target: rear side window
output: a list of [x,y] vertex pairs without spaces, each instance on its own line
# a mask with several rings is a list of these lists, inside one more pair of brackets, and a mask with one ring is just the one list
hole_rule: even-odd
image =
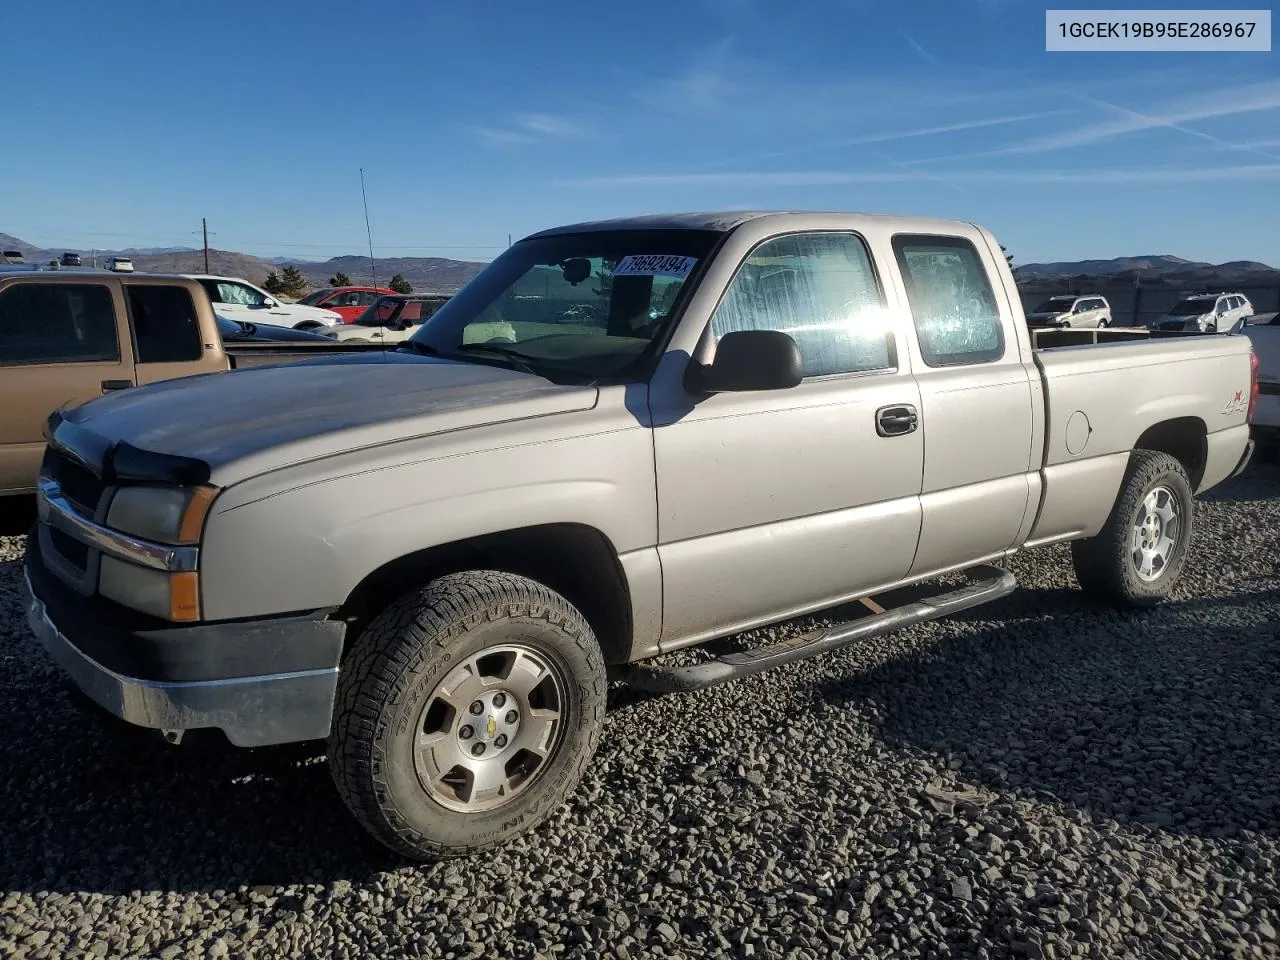
[[756,247],[743,262],[712,317],[712,331],[717,340],[730,332],[746,330],[774,330],[786,333],[796,341],[801,355],[803,376],[808,377],[890,369],[896,365],[879,285],[867,249],[859,236],[842,233],[814,233],[775,238]]
[[194,303],[187,289],[179,286],[160,286],[130,285],[126,287],[138,361],[140,363],[168,363],[200,360],[202,354],[202,342]]
[[995,296],[976,249],[968,240],[958,237],[923,235],[896,235],[893,240],[895,255],[902,274],[922,355],[926,364],[933,367],[993,362],[1004,355],[1004,335]]
[[0,366],[14,366],[28,364],[119,361],[120,355],[112,297],[109,288],[100,284],[63,284],[17,283],[0,293]]

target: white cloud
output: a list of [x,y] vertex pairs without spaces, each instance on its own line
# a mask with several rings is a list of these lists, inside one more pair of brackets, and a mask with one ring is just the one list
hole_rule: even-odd
[[1000,156],[1023,155],[1070,150],[1145,131],[1162,128],[1194,133],[1183,126],[1188,122],[1210,120],[1280,109],[1280,82],[1269,81],[1238,87],[1224,88],[1185,98],[1144,113],[1102,102],[1077,94],[1075,98],[1110,108],[1121,115],[1112,119],[1069,129],[1011,146],[985,151],[928,158],[912,161],[916,163],[930,163]]
[[470,128],[472,133],[490,145],[497,147],[554,139],[586,136],[586,129],[577,122],[566,117],[550,114],[529,112],[517,115],[508,127],[478,126]]
[[565,117],[541,113],[526,113],[517,117],[515,123],[520,128],[534,134],[551,137],[571,137],[583,135],[584,130],[578,123]]
[[470,128],[472,133],[491,145],[500,146],[531,141],[533,137],[515,130],[500,128],[480,126]]
[[1068,115],[1076,112],[1071,110],[1055,110],[1033,113],[983,118],[930,127],[871,135],[842,141],[842,145],[856,145],[888,142],[911,138],[930,136],[954,132],[979,129],[1001,125],[1040,120],[1056,116]]
[[[959,183],[1181,183],[1223,181],[1280,180],[1280,163],[1205,168],[1177,167],[1155,167],[1067,170],[983,170],[951,171],[931,177],[949,186]],[[818,170],[814,171],[769,171],[620,175],[591,177],[557,182],[568,185],[593,188],[770,187],[826,187],[856,184],[917,181],[921,179],[920,170],[848,171]]]
[[929,52],[910,35],[904,31],[900,31],[906,42],[919,57],[926,62],[933,64],[939,63],[938,58]]

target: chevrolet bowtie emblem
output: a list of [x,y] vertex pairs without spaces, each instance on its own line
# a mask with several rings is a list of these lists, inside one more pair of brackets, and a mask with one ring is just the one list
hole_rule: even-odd
[[497,724],[496,717],[491,714],[488,716],[486,729],[487,739],[493,739],[497,730]]

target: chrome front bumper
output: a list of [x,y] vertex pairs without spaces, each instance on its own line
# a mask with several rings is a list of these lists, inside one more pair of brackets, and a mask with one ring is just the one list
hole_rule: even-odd
[[329,733],[339,670],[335,668],[232,679],[179,682],[150,681],[119,675],[91,659],[67,639],[49,617],[44,603],[33,593],[30,577],[24,574],[28,601],[28,624],[47,652],[85,695],[112,714],[137,726],[169,732],[211,728],[222,730],[231,743],[245,748],[326,738]]

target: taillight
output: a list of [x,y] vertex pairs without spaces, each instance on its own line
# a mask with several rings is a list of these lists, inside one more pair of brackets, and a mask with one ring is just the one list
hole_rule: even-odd
[[1258,379],[1259,363],[1259,359],[1257,354],[1251,350],[1251,379],[1250,396],[1247,414],[1247,421],[1250,425],[1253,423],[1255,411],[1259,396],[1259,383]]

